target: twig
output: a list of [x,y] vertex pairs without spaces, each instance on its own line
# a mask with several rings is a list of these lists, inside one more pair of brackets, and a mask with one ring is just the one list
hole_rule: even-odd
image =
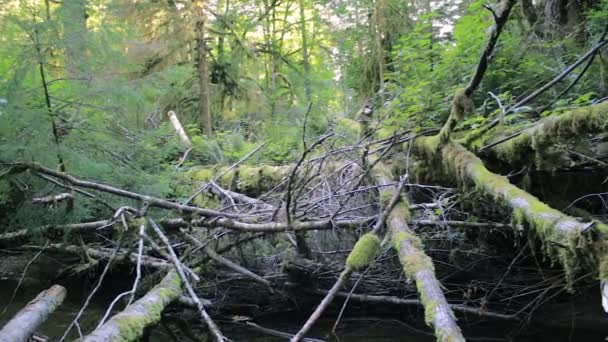
[[[114,259],[121,247],[122,235],[116,247],[112,253],[103,270],[100,276],[96,285],[90,293],[81,307],[79,311],[66,330],[59,341],[60,342],[64,341],[75,324],[78,324],[78,320],[82,315],[93,297],[100,288],[107,273]],[[83,337],[79,328],[79,336],[81,340]]]
[[17,284],[11,296],[11,297],[3,310],[0,314],[0,316],[4,315],[16,296],[17,293],[21,286],[21,285],[30,266],[44,251],[49,244],[49,240],[47,240],[45,244],[34,256],[34,257],[29,260],[21,274]]
[[149,216],[147,219],[150,225],[168,249],[170,255],[175,268],[183,282],[186,289],[192,300],[196,303],[198,310],[202,317],[203,323],[207,325],[214,336],[215,342],[221,342],[226,341],[226,339],[221,332],[218,327],[208,314],[205,309],[199,298],[196,294],[188,278],[187,278],[182,265],[174,251],[169,240],[158,226]]
[[[117,296],[110,304],[104,315],[98,324],[96,329],[101,327],[105,322],[111,313],[114,306],[121,298],[125,296],[130,295],[129,299],[125,307],[129,306],[132,303],[141,278],[141,271],[142,257],[144,245],[145,224],[141,224],[139,228],[138,252],[137,256],[136,269],[136,277],[130,290],[122,293]],[[125,227],[126,230],[129,227]]]

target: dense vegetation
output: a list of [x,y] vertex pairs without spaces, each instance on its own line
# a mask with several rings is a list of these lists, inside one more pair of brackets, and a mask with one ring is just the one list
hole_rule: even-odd
[[[127,310],[109,320],[94,316],[82,329],[88,340],[137,340],[147,326],[158,323],[166,306],[175,301],[194,308],[203,317],[193,330],[209,331],[208,339],[222,340],[225,325],[213,323],[212,315],[245,314],[253,321],[258,313],[231,307],[250,301],[275,313],[293,307],[293,292],[327,297],[291,341],[301,340],[338,291],[351,291],[350,275],[358,275],[354,292],[387,295],[376,302],[398,305],[405,296],[419,293],[425,320],[440,341],[464,340],[451,310],[473,316],[516,321],[531,319],[538,307],[568,299],[608,279],[607,211],[608,173],[608,71],[608,0],[463,0],[459,1],[365,0],[3,0],[0,9],[0,246],[30,258],[33,251],[81,256],[55,282],[86,274],[100,283],[114,265],[134,279]],[[250,289],[225,268],[254,281],[259,291]],[[62,338],[78,338],[72,323]],[[135,311],[149,310],[143,319]],[[185,128],[180,136],[176,120]]]

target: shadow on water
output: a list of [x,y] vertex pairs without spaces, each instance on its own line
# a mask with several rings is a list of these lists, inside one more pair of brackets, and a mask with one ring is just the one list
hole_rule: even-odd
[[[605,341],[607,334],[606,318],[601,316],[599,298],[592,298],[593,320],[587,320],[585,325],[573,320],[569,322],[564,310],[570,310],[579,314],[589,308],[580,305],[576,307],[566,304],[559,308],[545,310],[539,313],[537,320],[523,327],[521,324],[502,321],[482,320],[478,317],[459,317],[459,323],[464,329],[468,341]],[[394,309],[385,310],[381,316],[353,305],[347,315],[341,319],[335,335],[330,333],[337,315],[335,311],[329,312],[326,318],[318,323],[310,336],[328,341],[353,342],[371,341],[375,342],[406,341],[418,342],[427,341],[435,341],[432,331],[421,322],[422,313],[415,309],[400,310]],[[60,307],[38,331],[49,337],[51,341],[58,341],[79,310],[84,300],[88,295],[96,279],[87,280],[82,277],[71,277],[57,282],[68,289],[68,296]],[[155,342],[176,341],[194,341],[178,328],[180,324],[195,336],[203,337],[205,333],[194,312],[184,313],[178,309],[169,310],[164,323],[151,330],[149,340]],[[92,300],[80,321],[80,328],[85,334],[93,329],[105,312],[107,306],[117,294],[129,288],[132,280],[130,276],[120,276],[117,271],[105,281],[103,287]],[[34,267],[27,272],[31,278],[26,278],[12,303],[8,305],[6,312],[0,316],[0,326],[41,291],[49,287],[51,283],[39,281],[42,279],[53,279],[48,266]],[[220,325],[223,332],[233,341],[273,342],[286,341],[285,338],[272,337],[254,330],[243,323],[236,322],[233,316],[217,316],[216,320]],[[311,308],[304,308],[300,314],[292,312],[256,317],[255,323],[263,327],[285,332],[294,333],[300,328]],[[17,277],[5,277],[0,277],[0,312],[6,307],[15,287]],[[73,341],[79,337],[77,331],[73,330],[66,341]],[[171,336],[165,326],[172,330]]]

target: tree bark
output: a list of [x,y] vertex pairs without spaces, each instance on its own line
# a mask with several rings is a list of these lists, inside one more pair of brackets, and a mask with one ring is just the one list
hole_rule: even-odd
[[[425,322],[433,327],[437,341],[465,341],[451,308],[446,299],[439,282],[436,278],[432,261],[424,252],[421,241],[408,226],[407,222],[410,218],[408,201],[402,199],[388,216],[387,224],[393,245],[397,252],[406,275],[416,282],[416,286],[425,310]],[[393,183],[390,172],[383,166],[379,166],[373,176],[377,185],[380,186],[380,199],[392,198],[396,190],[394,186],[387,186]]]
[[168,115],[169,119],[174,127],[175,131],[183,145],[186,147],[190,147],[192,144],[181,123],[177,117],[176,113],[173,111],[169,111],[167,115]]
[[306,31],[307,27],[306,23],[305,6],[304,7],[305,1],[303,0],[299,0],[300,22],[300,27],[302,43],[302,62],[304,70],[304,83],[306,99],[308,103],[312,103],[312,89],[311,83],[309,53],[308,48],[307,37],[307,33]]
[[199,121],[199,125],[202,132],[209,137],[213,134],[213,121],[210,109],[209,71],[207,56],[207,48],[205,38],[207,17],[204,11],[203,1],[199,0],[193,5],[195,18],[196,44],[196,58],[199,86],[199,110],[200,114]]
[[182,283],[178,274],[173,269],[166,274],[162,281],[145,295],[121,312],[112,317],[110,320],[95,330],[84,338],[82,342],[117,341],[136,341],[143,335],[145,328],[159,322],[161,318],[161,314],[168,304],[175,300],[180,296],[182,289]]
[[540,240],[543,244],[545,254],[553,261],[559,262],[564,268],[569,285],[578,270],[585,270],[596,272],[598,268],[598,261],[603,258],[602,251],[597,249],[585,234],[591,227],[603,233],[608,232],[608,226],[598,222],[592,222],[586,223],[550,207],[531,194],[511,184],[507,178],[490,172],[479,158],[462,146],[453,142],[441,146],[439,136],[418,139],[415,145],[416,153],[423,156],[429,165],[462,186],[474,185],[478,191],[487,195],[513,210],[512,218],[515,224],[528,226],[530,234]]
[[67,292],[65,288],[59,285],[55,285],[50,288],[42,292],[34,299],[30,302],[11,319],[0,331],[0,342],[26,342],[33,335],[35,331],[47,318],[63,301]]

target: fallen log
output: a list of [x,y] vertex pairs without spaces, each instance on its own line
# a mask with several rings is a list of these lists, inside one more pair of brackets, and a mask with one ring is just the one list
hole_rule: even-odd
[[199,215],[205,217],[224,217],[235,218],[239,216],[228,213],[222,213],[217,211],[173,202],[152,196],[145,195],[122,189],[108,185],[96,182],[84,180],[70,174],[63,172],[56,171],[36,163],[12,163],[11,173],[21,172],[28,169],[39,174],[60,179],[69,183],[74,186],[95,190],[123,197],[141,201],[143,203],[148,203],[149,207],[154,207]]
[[137,341],[144,333],[145,328],[159,322],[161,318],[161,313],[170,303],[178,298],[182,291],[182,282],[179,276],[175,270],[170,270],[162,281],[138,300],[121,312],[115,315],[103,325],[97,328],[81,341],[86,342],[113,341]]
[[[406,222],[411,218],[407,201],[399,196],[400,200],[388,216],[387,224],[393,246],[397,251],[405,273],[410,279],[414,280],[425,312],[425,322],[434,327],[436,337],[438,341],[466,341],[456,322],[455,316],[442,291],[440,282],[436,278],[432,259],[424,253],[421,241],[409,227]],[[398,195],[401,189],[385,185],[393,183],[391,173],[386,166],[380,165],[373,174],[376,184],[380,186],[380,199],[385,202]]]
[[40,293],[11,319],[0,331],[0,342],[24,342],[28,341],[35,331],[47,318],[63,301],[67,292],[65,288],[59,285],[55,285],[50,288]]
[[608,225],[597,222],[582,222],[576,218],[565,214],[547,205],[534,196],[510,183],[506,177],[493,173],[487,169],[480,159],[461,145],[451,142],[441,145],[437,136],[418,139],[414,145],[418,155],[425,156],[424,163],[429,167],[439,172],[444,178],[448,178],[465,187],[472,185],[480,191],[512,209],[512,221],[517,225],[526,225],[532,238],[537,238],[541,241],[545,254],[553,261],[559,262],[565,270],[567,281],[571,282],[576,272],[583,268],[596,273],[601,260],[605,258],[603,249],[596,246],[587,232],[591,230],[595,230],[604,234],[608,233]]
[[[549,149],[559,140],[574,138],[585,138],[585,134],[599,133],[608,130],[608,101],[600,104],[582,107],[547,116],[531,126],[518,131],[505,137],[494,138],[490,137],[486,145],[480,149],[493,151],[501,159],[512,163],[531,164],[539,168],[544,167],[543,162],[555,164],[556,160],[549,161],[547,157]],[[551,168],[562,165],[547,165]],[[472,145],[478,145],[480,141]]]

